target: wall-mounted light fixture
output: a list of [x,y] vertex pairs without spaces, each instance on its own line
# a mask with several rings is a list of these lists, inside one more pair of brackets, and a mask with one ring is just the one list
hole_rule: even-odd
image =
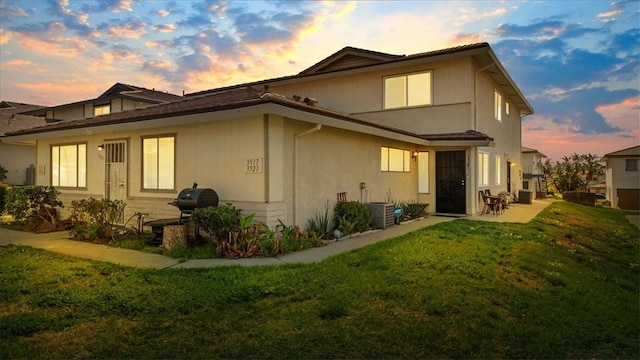
[[100,151],[104,150],[105,145],[104,144],[100,144],[99,146],[98,144],[98,150]]
[[418,151],[413,151],[411,157],[412,155],[412,157],[414,160],[415,162],[418,156]]

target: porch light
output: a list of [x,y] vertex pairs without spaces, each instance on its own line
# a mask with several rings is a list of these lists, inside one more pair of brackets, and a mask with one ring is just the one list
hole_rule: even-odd
[[415,160],[417,159],[418,155],[418,151],[414,151],[412,154],[412,158]]
[[105,148],[104,144],[100,144],[99,146],[98,144],[98,150],[100,151],[104,150],[104,146]]

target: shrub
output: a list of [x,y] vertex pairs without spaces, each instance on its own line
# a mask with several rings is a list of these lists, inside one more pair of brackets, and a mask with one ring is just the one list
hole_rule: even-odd
[[316,211],[315,216],[307,220],[306,230],[315,234],[316,234],[319,239],[326,239],[330,238],[333,230],[333,226],[329,212],[329,203],[328,200],[325,206],[324,212]]
[[[371,216],[369,210],[362,204],[356,201],[349,201],[345,202],[340,202],[336,204],[334,212],[334,226],[339,229],[345,234],[349,234],[354,231],[361,232],[368,230],[370,228]],[[346,230],[353,230],[350,232],[344,231]]]
[[198,208],[194,209],[191,215],[191,219],[193,220],[195,225],[199,226],[216,237],[219,241],[228,239],[231,231],[239,231],[241,219],[241,210],[230,204],[226,204],[223,206],[217,207],[209,206],[211,207]]
[[109,241],[111,236],[111,225],[119,222],[123,214],[126,204],[122,201],[118,200],[100,199],[89,198],[71,202],[71,214],[70,219],[72,223],[72,227],[70,231],[71,236],[75,239],[97,241]]
[[6,179],[6,175],[8,171],[1,165],[0,166],[0,182],[4,181]]
[[5,208],[6,196],[9,186],[5,184],[0,183],[0,214],[4,213]]
[[29,185],[27,186],[16,186],[9,188],[6,198],[5,207],[6,212],[19,222],[25,222],[40,230],[51,231],[56,229],[57,225],[57,212],[56,207],[64,206],[58,197],[60,192],[53,187]]
[[407,216],[411,219],[419,218],[420,217],[425,215],[426,213],[426,208],[424,204],[421,204],[415,201],[408,201],[410,202],[402,203],[403,210],[403,214]]

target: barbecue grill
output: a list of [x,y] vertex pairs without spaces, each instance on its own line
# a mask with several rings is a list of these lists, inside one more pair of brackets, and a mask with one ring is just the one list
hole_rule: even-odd
[[209,188],[197,188],[198,183],[194,183],[192,188],[187,188],[182,190],[174,201],[169,203],[179,208],[181,212],[179,224],[182,224],[184,219],[188,219],[194,209],[211,206],[217,207],[219,201],[219,197],[215,191]]

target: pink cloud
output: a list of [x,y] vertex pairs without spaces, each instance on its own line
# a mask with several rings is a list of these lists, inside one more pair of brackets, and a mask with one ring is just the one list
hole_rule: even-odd
[[29,66],[35,65],[36,64],[28,60],[22,59],[14,59],[4,62],[2,62],[2,67],[8,69],[16,69],[23,68]]
[[174,24],[160,24],[156,25],[153,25],[152,28],[155,31],[163,33],[169,33],[174,32],[177,28],[178,27]]
[[574,153],[583,154],[593,154],[601,156],[607,153],[626,148],[636,146],[640,144],[640,129],[636,128],[631,130],[613,133],[589,134],[578,133],[574,131],[576,126],[572,124],[564,124],[560,125],[552,121],[551,118],[545,118],[534,115],[524,122],[522,128],[522,145],[526,147],[534,148],[553,160],[560,160],[563,156],[567,156]]
[[19,39],[20,45],[29,50],[43,54],[69,58],[78,57],[86,52],[88,48],[93,48],[95,45],[83,38],[75,36],[76,37],[54,37],[44,40],[26,35],[22,35]]
[[596,108],[596,111],[600,113],[605,119],[605,121],[613,126],[621,128],[629,131],[638,130],[640,127],[640,112],[638,111],[640,108],[640,98],[630,98],[616,104],[602,105]]
[[12,36],[12,33],[3,29],[0,29],[0,46],[9,42]]

